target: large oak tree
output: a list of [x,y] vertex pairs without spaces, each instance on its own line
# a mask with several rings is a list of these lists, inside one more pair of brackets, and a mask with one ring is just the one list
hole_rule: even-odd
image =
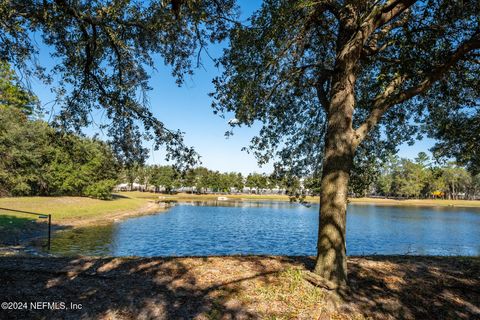
[[[412,140],[423,132],[426,126],[435,124],[430,120],[446,111],[460,113],[467,117],[478,114],[480,88],[479,65],[480,45],[480,3],[476,1],[437,0],[433,1],[397,0],[354,1],[344,0],[266,0],[247,25],[238,25],[231,32],[231,43],[220,62],[224,69],[223,75],[215,79],[216,89],[214,107],[217,112],[228,114],[234,113],[237,120],[231,121],[232,125],[252,125],[257,119],[264,124],[259,135],[252,140],[251,149],[262,163],[276,157],[278,167],[302,174],[321,171],[320,221],[318,237],[318,254],[312,279],[333,288],[346,285],[347,279],[346,252],[346,217],[348,184],[353,167],[362,167],[357,156],[370,154],[381,155],[386,151],[392,152],[399,143]],[[480,132],[470,133],[478,139]]]

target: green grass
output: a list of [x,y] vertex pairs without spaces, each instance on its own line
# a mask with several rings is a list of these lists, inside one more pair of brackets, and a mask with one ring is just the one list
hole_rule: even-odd
[[38,219],[34,216],[21,217],[12,215],[0,215],[0,246],[3,244],[18,244],[18,239],[30,235],[46,230],[46,226],[43,219]]
[[[28,197],[0,198],[0,207],[12,209],[28,211],[47,214],[52,214],[52,219],[59,220],[77,218],[85,218],[120,212],[124,212],[138,209],[145,205],[148,200],[131,196],[123,196],[121,197],[116,197],[112,200],[100,200],[83,197]],[[31,218],[30,215],[18,213],[12,213],[4,210],[0,210],[0,216],[5,215],[9,215],[21,217]]]
[[3,225],[3,227],[7,227],[13,229],[20,229],[24,228],[31,223],[31,222],[35,220],[35,216],[29,217],[24,217],[20,218],[16,216],[10,215],[0,215],[0,229]]

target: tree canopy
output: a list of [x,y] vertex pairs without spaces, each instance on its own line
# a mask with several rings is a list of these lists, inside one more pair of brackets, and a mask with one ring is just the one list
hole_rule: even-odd
[[[262,164],[275,157],[282,166],[299,171],[315,172],[321,164],[328,109],[332,94],[332,76],[339,67],[342,45],[347,41],[358,46],[358,61],[351,66],[355,73],[355,101],[352,115],[357,144],[378,156],[385,158],[387,153],[393,153],[397,144],[412,141],[426,132],[440,139],[453,139],[453,128],[467,128],[460,123],[449,126],[450,130],[437,130],[441,117],[464,123],[478,121],[479,71],[478,49],[480,45],[478,13],[480,9],[477,1],[461,2],[445,1],[279,1],[267,0],[252,17],[249,25],[239,25],[231,31],[231,47],[227,49],[221,63],[225,69],[224,74],[215,80],[216,88],[214,108],[220,113],[234,112],[237,120],[232,125],[250,125],[258,119],[264,124],[259,135],[253,139],[250,147]],[[458,138],[442,148],[446,153],[452,145],[457,145],[449,155],[460,155],[464,143],[459,143]],[[478,128],[468,135],[478,139]],[[469,150],[474,145],[468,142]]]
[[26,115],[31,115],[38,107],[38,100],[35,95],[24,88],[19,82],[18,78],[13,70],[11,70],[10,65],[6,62],[0,60],[0,107],[6,107],[15,108]]
[[[172,66],[172,73],[179,85],[186,74],[192,73],[193,68],[202,63],[200,57],[208,42],[220,41],[227,35],[226,31],[235,15],[234,0],[220,1],[213,0],[193,1],[150,1],[145,3],[137,1],[87,1],[49,0],[8,1],[0,2],[0,61],[10,63],[27,77],[36,76],[53,86],[57,96],[56,102],[61,108],[55,119],[56,126],[77,131],[92,123],[91,112],[97,109],[104,110],[108,120],[100,126],[109,134],[115,152],[124,163],[144,162],[146,151],[142,145],[142,138],[153,139],[157,148],[162,145],[167,149],[167,158],[177,160],[180,165],[188,166],[199,159],[193,149],[184,144],[181,132],[169,129],[151,113],[148,100],[149,82],[149,71],[155,68],[154,61],[156,55],[160,56],[166,64]],[[36,35],[40,36],[43,42],[53,49],[54,66],[52,70],[46,70],[37,56]]]
[[448,105],[447,109],[434,113],[429,121],[428,130],[431,136],[439,141],[433,147],[433,153],[439,158],[455,158],[461,164],[465,165],[473,174],[480,173],[480,110],[478,107],[474,108],[460,108],[454,105]]

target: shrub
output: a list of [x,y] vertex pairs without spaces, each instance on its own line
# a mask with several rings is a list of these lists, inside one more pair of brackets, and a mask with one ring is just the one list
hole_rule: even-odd
[[84,195],[90,197],[99,199],[103,200],[107,200],[112,199],[112,191],[115,185],[116,181],[114,180],[108,179],[110,180],[102,180],[92,184],[85,188],[84,193]]

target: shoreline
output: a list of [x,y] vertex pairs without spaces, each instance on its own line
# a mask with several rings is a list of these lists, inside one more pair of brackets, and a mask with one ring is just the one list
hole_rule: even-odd
[[[10,204],[12,208],[33,211],[37,208],[48,208],[52,213],[52,232],[59,232],[63,229],[77,228],[108,224],[131,218],[165,212],[169,209],[168,201],[185,202],[194,202],[198,201],[211,202],[225,202],[217,200],[219,196],[224,196],[230,201],[243,201],[247,202],[264,201],[276,201],[285,202],[289,201],[289,196],[267,195],[247,195],[243,194],[233,195],[202,195],[182,194],[170,195],[136,191],[116,193],[115,200],[108,200],[104,201],[87,198],[71,197],[35,197],[13,198],[0,198],[0,207]],[[4,229],[3,235],[0,239],[3,249],[24,245],[27,252],[45,238],[44,232],[46,227],[45,223],[19,216],[10,215],[4,211],[0,213],[4,215],[3,227],[0,224],[0,231]],[[480,209],[480,201],[450,200],[402,200],[371,198],[349,198],[349,204],[356,205],[370,205],[404,207],[461,208],[471,208],[475,210]],[[309,197],[305,200],[310,203],[319,203],[319,198]],[[75,206],[82,207],[83,211],[68,211]],[[16,227],[15,220],[21,221]],[[70,217],[65,213],[71,213]]]
[[[52,233],[61,232],[62,230],[108,224],[134,217],[165,212],[168,208],[150,200],[133,198],[103,201],[88,198],[72,197],[31,197],[29,198],[6,198],[0,199],[0,207],[5,207],[36,212],[44,211],[47,206],[52,203],[48,212],[52,212]],[[1,222],[0,227],[0,255],[14,252],[21,253],[27,253],[34,252],[45,241],[47,226],[45,220],[41,220],[20,214],[11,213],[7,211],[0,211]],[[79,213],[73,211],[73,216],[59,215],[77,205],[84,206],[84,210]],[[111,207],[107,207],[112,203],[108,201],[123,201]],[[85,211],[90,214],[81,215]],[[125,201],[127,206],[123,208]]]
[[[420,199],[416,199],[398,200],[392,199],[360,198],[349,198],[349,203],[361,205],[382,205],[387,206],[410,207],[430,207],[453,208],[480,208],[480,200],[446,200]],[[473,203],[467,203],[471,201]]]
[[[118,192],[118,194],[122,195],[154,200],[167,201],[176,201],[180,202],[187,201],[219,201],[217,197],[225,197],[229,200],[219,200],[222,201],[274,201],[287,202],[291,199],[285,195],[266,195],[244,194],[194,194],[180,193],[171,195],[167,194],[136,191]],[[349,203],[365,205],[386,205],[410,207],[416,207],[420,206],[427,207],[443,207],[466,208],[480,208],[480,200],[454,200],[432,199],[410,199],[400,200],[384,198],[372,198],[364,197],[362,198],[348,198]],[[314,203],[319,203],[319,197],[309,196],[305,198],[305,202]]]
[[135,217],[165,212],[168,210],[168,207],[162,206],[152,201],[149,201],[143,206],[137,209],[125,211],[120,211],[108,213],[96,217],[78,218],[63,219],[58,221],[56,224],[61,227],[70,227],[74,228],[92,226],[107,224]]

